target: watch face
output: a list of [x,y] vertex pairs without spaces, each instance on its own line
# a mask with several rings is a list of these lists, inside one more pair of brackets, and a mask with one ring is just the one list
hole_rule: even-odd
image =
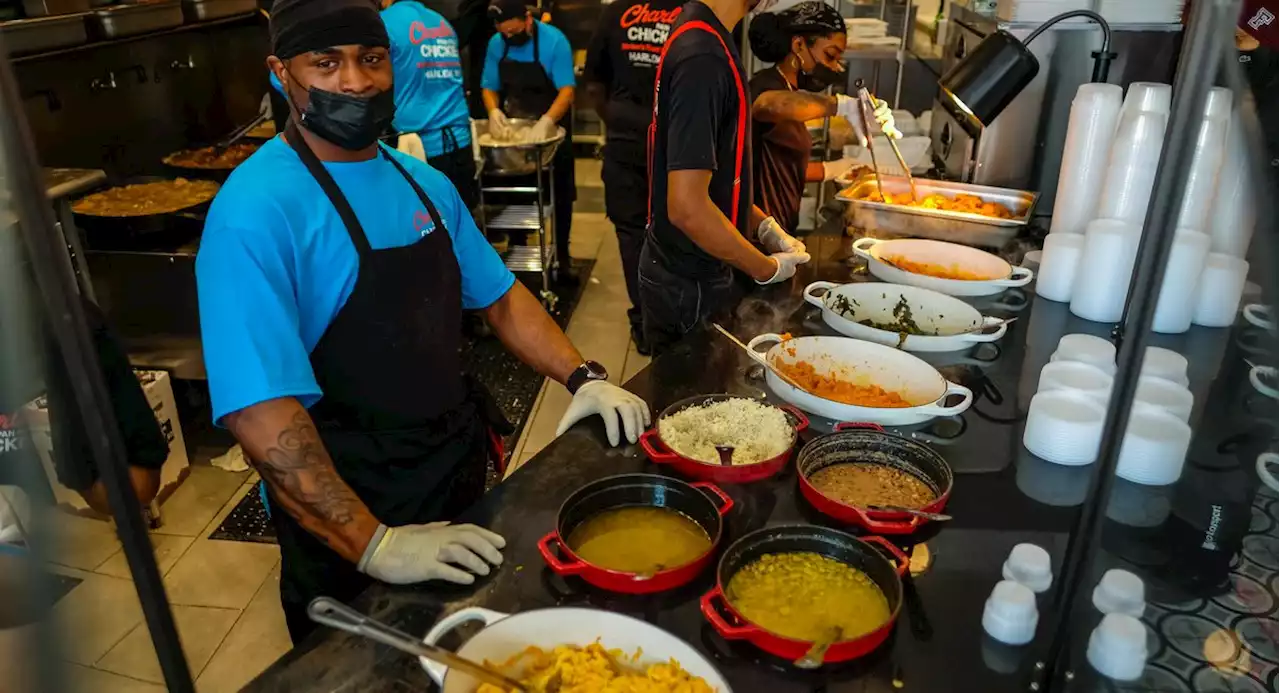
[[587,372],[588,378],[593,379],[605,380],[608,376],[607,372],[603,365],[594,361],[588,360],[583,364]]

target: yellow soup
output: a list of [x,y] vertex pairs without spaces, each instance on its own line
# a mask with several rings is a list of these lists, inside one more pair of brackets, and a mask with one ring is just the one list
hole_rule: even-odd
[[876,583],[866,574],[839,561],[811,552],[765,554],[731,576],[727,589],[726,598],[740,614],[753,623],[778,635],[804,641],[822,640],[838,628],[837,640],[853,639],[876,630],[888,622],[891,614],[887,599]]
[[607,510],[589,518],[571,532],[568,541],[570,549],[580,558],[597,566],[623,572],[652,573],[685,565],[707,553],[712,547],[711,539],[699,524],[674,510],[649,506],[635,506]]

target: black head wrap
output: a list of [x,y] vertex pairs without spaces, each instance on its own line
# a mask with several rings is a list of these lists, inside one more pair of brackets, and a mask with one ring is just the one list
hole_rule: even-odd
[[766,62],[779,62],[791,52],[791,39],[796,36],[824,36],[839,33],[846,34],[846,26],[843,18],[836,9],[826,3],[813,0],[807,0],[780,12],[765,12],[754,17],[749,28],[749,38],[752,50],[758,58]]
[[270,30],[273,55],[283,60],[309,52],[322,50],[341,45],[357,45],[369,47],[389,47],[389,38],[374,0],[275,0],[270,19]]
[[529,10],[524,0],[491,0],[487,9],[487,13],[490,19],[496,23],[518,18],[523,18],[528,14]]

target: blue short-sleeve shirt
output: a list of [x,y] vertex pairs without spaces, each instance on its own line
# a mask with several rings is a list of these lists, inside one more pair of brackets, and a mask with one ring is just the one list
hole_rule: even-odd
[[[215,422],[232,412],[270,399],[293,396],[309,407],[323,396],[309,362],[310,354],[353,290],[359,269],[358,255],[336,210],[289,145],[276,136],[236,169],[211,204],[196,261],[196,273],[203,348]],[[325,166],[345,195],[375,250],[409,245],[429,233],[448,232],[460,270],[463,308],[485,308],[504,296],[515,279],[477,227],[454,187],[442,173],[411,157],[388,150],[404,166],[436,206],[446,229],[436,229],[411,186],[385,157],[350,163],[325,162]]]
[[390,49],[394,75],[396,113],[393,127],[400,133],[420,133],[428,157],[439,156],[449,149],[470,147],[471,142],[470,119],[464,91],[457,34],[442,15],[417,2],[397,2],[383,10],[381,15],[391,41]]
[[[538,54],[537,59],[541,64],[557,89],[576,85],[571,47],[566,37],[557,27],[537,21],[535,25],[538,35]],[[504,49],[504,39],[501,33],[496,33],[491,37],[487,48],[481,82],[482,88],[492,91],[502,91],[498,68]],[[510,47],[507,56],[510,60],[529,62],[534,61],[533,50],[534,41],[530,40],[523,45]]]

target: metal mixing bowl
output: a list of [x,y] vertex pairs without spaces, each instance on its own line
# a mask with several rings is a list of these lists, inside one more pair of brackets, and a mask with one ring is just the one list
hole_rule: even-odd
[[[500,145],[480,145],[484,173],[500,175],[521,175],[534,173],[550,163],[557,149],[565,138],[565,129],[557,126],[557,135],[553,139],[537,143],[504,144]],[[509,119],[512,128],[518,130],[531,128],[537,121],[525,119]],[[476,138],[488,133],[488,119],[473,120]]]

